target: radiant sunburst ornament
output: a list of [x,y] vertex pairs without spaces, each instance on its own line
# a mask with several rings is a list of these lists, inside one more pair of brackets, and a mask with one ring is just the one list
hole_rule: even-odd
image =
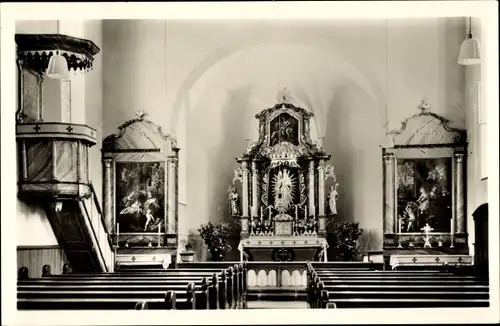
[[295,176],[291,175],[288,169],[284,168],[274,176],[273,181],[273,195],[275,199],[275,208],[281,213],[285,213],[290,207],[293,201],[295,194],[295,190],[296,180]]

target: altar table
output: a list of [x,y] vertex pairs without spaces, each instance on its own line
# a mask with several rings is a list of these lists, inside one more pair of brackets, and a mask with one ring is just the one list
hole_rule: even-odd
[[392,269],[404,266],[446,266],[467,266],[472,265],[472,257],[469,255],[390,255],[390,265]]
[[244,248],[255,249],[267,249],[265,248],[274,249],[280,248],[287,249],[312,248],[323,248],[323,261],[327,263],[327,258],[326,249],[328,248],[328,244],[325,238],[316,236],[251,236],[240,241],[238,248],[240,252],[240,261],[244,260]]

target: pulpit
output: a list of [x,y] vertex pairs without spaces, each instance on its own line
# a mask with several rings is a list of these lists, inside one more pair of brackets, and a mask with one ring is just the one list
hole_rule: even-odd
[[[247,257],[251,260],[271,260],[280,261],[326,259],[326,226],[336,213],[336,193],[338,185],[335,180],[334,167],[326,164],[330,157],[320,145],[310,138],[310,126],[313,113],[292,104],[288,96],[283,95],[274,107],[265,109],[255,116],[259,125],[259,135],[257,141],[253,142],[237,160],[242,165],[234,171],[233,185],[229,187],[229,199],[231,214],[241,226],[239,250],[242,258]],[[235,187],[237,180],[241,184],[240,193]],[[329,179],[332,185],[328,187],[329,195],[325,193]]]

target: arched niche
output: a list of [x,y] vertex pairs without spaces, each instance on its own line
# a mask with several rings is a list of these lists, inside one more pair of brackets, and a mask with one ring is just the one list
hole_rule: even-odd
[[430,111],[430,105],[424,100],[420,108],[420,112],[404,120],[401,124],[401,128],[387,133],[392,142],[391,146],[382,148],[383,164],[383,194],[384,208],[383,213],[384,251],[400,250],[440,251],[452,253],[468,253],[465,201],[466,147],[466,131],[451,127],[449,120]]
[[164,134],[159,126],[148,120],[144,119],[145,113],[139,111],[137,119],[127,121],[118,128],[118,133],[107,136],[103,142],[104,200],[104,214],[106,226],[109,233],[113,235],[113,241],[119,247],[137,246],[164,247],[176,248],[178,240],[178,167],[179,149],[176,141],[172,136]]

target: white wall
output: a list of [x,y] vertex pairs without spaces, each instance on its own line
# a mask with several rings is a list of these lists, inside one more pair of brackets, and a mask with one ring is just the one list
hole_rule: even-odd
[[[482,160],[486,159],[485,153],[487,141],[485,135],[481,135],[481,128],[485,127],[480,125],[478,110],[478,105],[477,97],[482,95],[484,99],[484,87],[482,87],[483,94],[478,94],[477,84],[483,80],[485,64],[465,66],[465,109],[468,144],[467,187],[467,220],[469,235],[469,248],[472,255],[474,252],[474,222],[472,214],[477,207],[484,203],[488,203],[488,180],[484,178],[481,169]],[[472,28],[473,36],[481,42],[485,31],[482,27],[479,19],[472,19]],[[467,36],[469,29],[468,18],[463,33],[463,39]],[[481,50],[483,62],[487,60],[483,42]],[[485,113],[489,108],[483,107]],[[481,101],[485,106],[485,100]]]
[[278,90],[287,85],[298,104],[315,112],[319,136],[324,137],[324,147],[331,153],[341,184],[339,207],[343,219],[359,221],[365,232],[363,242],[366,249],[380,249],[382,230],[382,172],[380,149],[386,128],[399,128],[403,119],[417,112],[421,99],[428,98],[433,111],[454,121],[456,127],[464,127],[464,70],[455,61],[463,37],[464,23],[460,18],[435,18],[416,20],[373,20],[249,22],[190,21],[168,21],[165,31],[164,21],[105,21],[103,26],[106,49],[104,56],[104,135],[115,131],[117,126],[134,117],[137,110],[149,112],[149,118],[177,135],[181,149],[180,194],[185,194],[185,216],[181,216],[180,232],[185,234],[207,221],[227,220],[227,188],[232,179],[232,170],[238,166],[234,159],[243,152],[247,144],[246,139],[256,136],[254,114],[274,104]]

